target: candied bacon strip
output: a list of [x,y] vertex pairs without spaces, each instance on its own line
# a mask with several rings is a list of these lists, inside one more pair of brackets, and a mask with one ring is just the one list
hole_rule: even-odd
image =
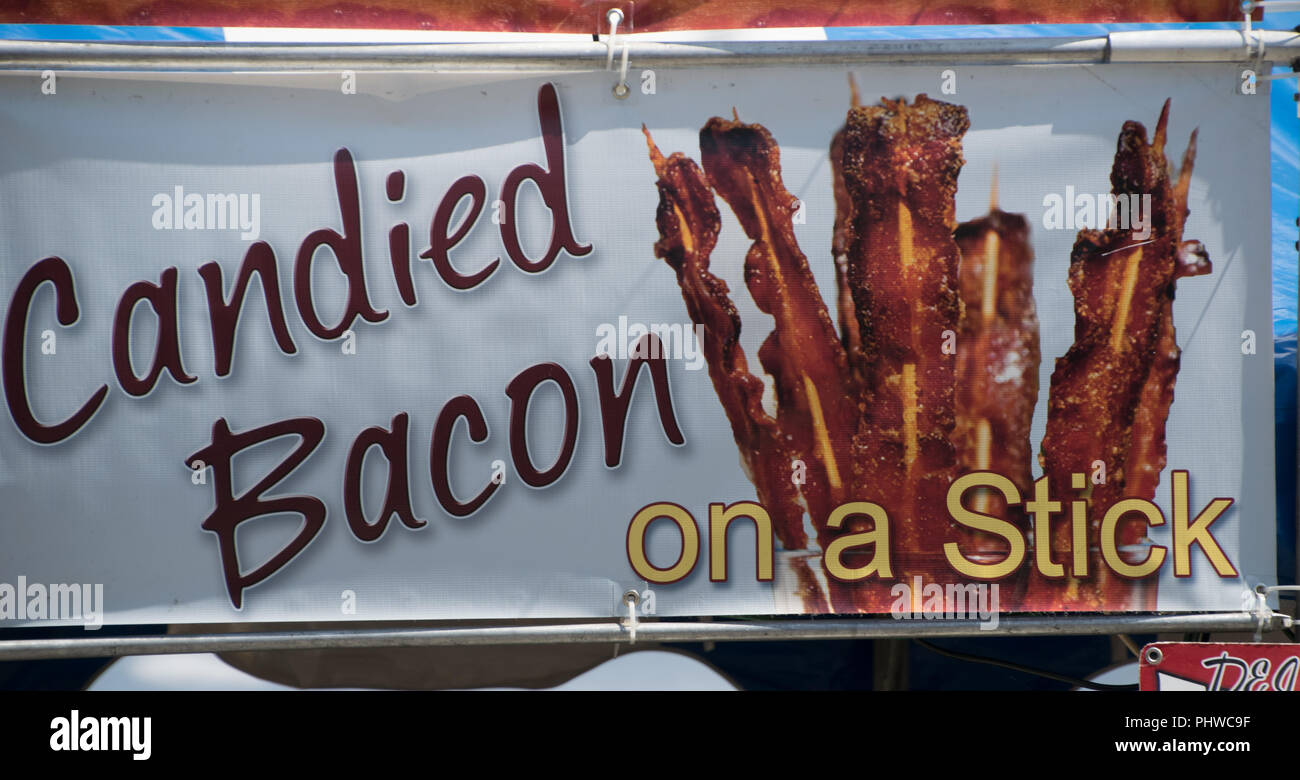
[[[1029,227],[1024,215],[1007,213],[997,208],[996,197],[988,215],[959,225],[953,237],[961,250],[960,295],[963,304],[957,351],[954,444],[957,451],[959,474],[988,470],[1009,478],[1024,495],[1032,495],[1030,427],[1038,394],[1039,327],[1033,295],[1033,253],[1029,241]],[[1023,530],[1028,527],[1022,506],[1008,507],[1000,491],[982,490],[967,504],[971,509],[1013,522]],[[962,551],[1003,552],[1006,542],[993,535],[966,530]]]
[[959,325],[959,301],[956,286],[960,253],[954,239],[956,178],[964,162],[960,140],[970,125],[965,107],[932,100],[922,93],[911,103],[882,99],[881,105],[851,108],[838,138],[835,163],[851,205],[844,213],[847,277],[858,323],[862,357],[872,403],[859,444],[864,451],[869,499],[883,504],[895,520],[894,546],[904,575],[948,576],[939,551],[951,525],[946,512],[946,492],[956,472],[956,458],[951,438],[954,425],[954,360],[941,349],[944,331],[956,331]]
[[[1179,278],[1208,274],[1212,271],[1212,265],[1201,241],[1179,241],[1175,258],[1177,266],[1166,297],[1161,301],[1159,331],[1146,382],[1143,387],[1135,413],[1132,432],[1133,450],[1130,455],[1127,479],[1127,495],[1153,499],[1166,463],[1165,425],[1173,400],[1174,383],[1179,369],[1181,352],[1176,342],[1172,311],[1174,281]],[[1176,221],[1175,234],[1180,238],[1189,210],[1186,206],[1196,148],[1196,136],[1194,132],[1185,151],[1174,190],[1174,202],[1179,205],[1174,214]],[[1141,540],[1133,537],[1132,532],[1141,528],[1126,528],[1131,536],[1120,539],[1123,545]]]
[[[824,523],[831,510],[848,500],[874,500],[891,512],[895,555],[904,571],[933,579],[946,522],[946,492],[957,466],[949,436],[953,427],[953,360],[940,349],[944,331],[958,328],[957,247],[952,238],[956,175],[962,163],[959,139],[969,124],[964,109],[919,96],[912,107],[901,100],[866,109],[856,104],[832,146],[837,206],[835,243],[841,331],[838,335],[792,230],[795,200],[782,184],[778,145],[764,127],[714,117],[700,131],[700,145],[707,188],[693,162],[678,153],[665,160],[651,141],[650,152],[659,180],[661,198],[657,219],[661,237],[655,251],[675,268],[693,321],[706,326],[706,359],[753,483],[786,535],[794,538],[805,507],[822,546],[867,521],[856,517],[832,534]],[[778,401],[775,421],[764,412],[736,341],[740,324],[724,284],[705,269],[719,229],[708,186],[728,202],[752,243],[745,260],[746,283],[759,308],[773,317],[775,328],[758,353],[763,367],[773,378]],[[805,603],[819,609],[879,611],[891,602],[876,583],[831,583],[827,601],[804,594]],[[792,488],[790,469],[794,458],[807,462],[806,482]],[[776,506],[768,496],[774,492],[786,503]],[[814,584],[799,578],[805,592]]]
[[[837,294],[837,319],[841,332],[841,339],[855,380],[865,385],[865,358],[862,352],[861,336],[851,289],[848,280],[848,257],[850,237],[850,226],[854,217],[854,204],[849,195],[844,179],[842,168],[844,128],[840,128],[833,137],[829,152],[834,200],[836,208],[832,244],[832,254],[835,262]],[[859,91],[853,76],[849,73],[850,99],[851,110],[861,106]]]
[[[1075,474],[1091,475],[1094,461],[1105,463],[1106,481],[1098,485],[1088,480],[1081,496],[1089,501],[1089,579],[1071,578],[1056,607],[1087,610],[1114,609],[1119,596],[1130,587],[1103,565],[1096,550],[1101,516],[1114,502],[1127,497],[1152,499],[1165,463],[1165,425],[1170,407],[1180,354],[1174,336],[1172,309],[1176,279],[1210,273],[1212,267],[1200,243],[1181,239],[1196,145],[1196,132],[1192,132],[1177,181],[1173,182],[1164,151],[1170,103],[1165,101],[1153,141],[1148,143],[1146,129],[1139,122],[1127,121],[1120,132],[1111,178],[1114,195],[1151,195],[1150,235],[1145,241],[1126,229],[1081,230],[1071,256],[1069,286],[1075,298],[1075,341],[1065,356],[1058,359],[1051,381],[1047,427],[1042,444],[1042,462],[1055,496],[1067,496]],[[1146,534],[1146,522],[1130,514],[1116,530],[1120,547],[1140,542]],[[1072,548],[1069,529],[1062,522],[1052,534],[1056,561],[1070,561]]]
[[791,474],[791,461],[799,455],[790,449],[776,421],[763,410],[763,383],[749,371],[745,354],[739,342],[741,322],[725,282],[709,272],[709,261],[720,227],[720,216],[703,173],[694,161],[677,152],[665,159],[643,124],[660,198],[655,220],[661,237],[655,246],[656,256],[666,261],[675,271],[689,315],[695,324],[704,326],[703,352],[715,390],[729,419],[746,473],[755,486],[761,503],[771,513],[778,538],[787,549],[801,549],[808,543],[803,526],[803,507]]
[[793,216],[797,201],[783,186],[778,145],[764,126],[714,117],[700,131],[701,161],[711,187],[729,204],[752,243],[745,260],[745,276],[748,289],[760,310],[774,317],[774,329],[758,351],[762,366],[773,379],[777,400],[777,422],[784,437],[807,464],[806,480],[800,491],[823,547],[842,531],[831,532],[825,524],[830,512],[847,500],[854,485],[854,440],[861,416],[858,385],[849,375],[846,354],[808,265],[794,235]]

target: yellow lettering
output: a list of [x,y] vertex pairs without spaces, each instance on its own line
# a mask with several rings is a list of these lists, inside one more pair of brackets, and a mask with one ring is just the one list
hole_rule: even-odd
[[[884,578],[892,578],[889,550],[889,522],[885,510],[877,504],[869,502],[852,502],[836,507],[826,522],[831,529],[838,529],[849,516],[868,516],[875,522],[872,530],[846,534],[834,539],[827,548],[823,557],[825,567],[829,575],[839,581],[853,582],[865,579],[874,574]],[[874,544],[874,556],[865,566],[851,567],[843,565],[842,556],[846,550]]]
[[727,579],[727,533],[730,522],[743,516],[751,519],[755,522],[757,539],[756,558],[757,581],[771,581],[773,577],[773,538],[772,523],[768,512],[759,504],[747,501],[725,506],[720,503],[710,503],[710,581],[724,583]]
[[[644,507],[634,517],[628,529],[626,548],[629,561],[634,571],[642,578],[650,582],[661,584],[672,583],[684,578],[693,570],[699,555],[699,533],[692,515],[683,507],[667,502],[661,502]],[[644,545],[646,532],[650,524],[658,518],[668,518],[676,523],[682,535],[682,548],[678,560],[668,569],[657,569],[647,558]]]
[[1113,571],[1122,576],[1133,578],[1144,578],[1155,572],[1163,564],[1166,554],[1165,547],[1154,545],[1143,563],[1130,565],[1121,559],[1115,541],[1115,533],[1118,522],[1124,515],[1134,512],[1143,514],[1151,526],[1163,525],[1165,521],[1158,507],[1146,499],[1130,498],[1118,502],[1111,506],[1104,516],[1101,527],[1101,549],[1104,561]]
[[1006,539],[1010,547],[1008,554],[1002,561],[994,564],[982,564],[971,561],[963,556],[956,541],[944,543],[944,552],[950,566],[959,573],[977,579],[990,580],[1004,578],[1020,566],[1026,554],[1026,542],[1022,533],[1011,523],[1005,520],[969,510],[962,505],[961,498],[966,491],[972,488],[984,487],[1000,490],[1009,506],[1021,503],[1019,490],[1011,480],[1004,476],[990,472],[976,472],[964,475],[952,483],[947,495],[947,510],[954,520],[969,528],[994,534]]
[[1191,575],[1190,552],[1191,545],[1199,545],[1220,577],[1236,577],[1238,573],[1209,531],[1209,527],[1234,502],[1228,498],[1216,498],[1189,523],[1188,471],[1175,469],[1172,473],[1174,572],[1179,577]]
[[1063,505],[1058,501],[1050,500],[1048,478],[1044,476],[1034,482],[1035,497],[1026,504],[1026,510],[1033,518],[1034,535],[1036,540],[1035,551],[1035,566],[1041,575],[1051,578],[1059,578],[1065,575],[1063,565],[1053,562],[1051,558],[1051,515],[1061,511]]

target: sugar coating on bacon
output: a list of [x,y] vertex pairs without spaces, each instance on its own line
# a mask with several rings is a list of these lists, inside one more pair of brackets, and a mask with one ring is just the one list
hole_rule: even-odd
[[800,491],[823,546],[831,540],[824,523],[832,510],[847,500],[856,481],[854,440],[862,413],[859,405],[860,387],[849,374],[846,354],[808,264],[794,237],[793,218],[798,201],[783,186],[778,145],[764,126],[713,117],[700,131],[701,160],[710,185],[729,205],[752,243],[744,262],[746,286],[761,311],[772,316],[774,328],[758,352],[763,369],[774,379],[779,429],[807,467]]
[[[960,224],[954,236],[961,251],[959,292],[962,303],[961,326],[957,338],[954,442],[961,474],[987,470],[1008,477],[1025,496],[1032,493],[1030,429],[1038,393],[1039,327],[1033,295],[1033,255],[1029,240],[1029,226],[1023,215],[1002,212],[995,205],[987,216]],[[1021,507],[1008,507],[1000,491],[982,490],[966,501],[967,508],[1011,521],[1025,530],[1025,516]],[[1007,550],[1001,537],[966,530],[962,551],[990,552]]]
[[[1112,504],[1128,496],[1152,500],[1166,459],[1165,429],[1181,354],[1175,340],[1172,310],[1176,279],[1211,273],[1211,264],[1199,242],[1181,240],[1196,147],[1196,131],[1192,132],[1177,178],[1171,181],[1171,165],[1164,154],[1170,102],[1166,100],[1152,142],[1140,122],[1126,121],[1120,134],[1111,179],[1115,196],[1151,195],[1150,235],[1143,238],[1130,229],[1081,230],[1070,258],[1069,285],[1075,299],[1075,341],[1065,356],[1057,361],[1051,382],[1048,414],[1041,459],[1054,495],[1068,495],[1077,474],[1085,474],[1085,488],[1077,494],[1089,501],[1090,580],[1070,582],[1057,607],[1092,610],[1115,605],[1108,591],[1127,586],[1102,564],[1095,550],[1101,517]],[[1121,548],[1144,540],[1146,522],[1131,513],[1117,528],[1117,541]],[[1053,534],[1057,561],[1066,561],[1072,548],[1069,530],[1061,523]],[[1092,480],[1097,462],[1104,464],[1105,482]]]
[[[932,574],[947,567],[935,564],[935,554],[951,525],[946,509],[946,495],[957,465],[953,444],[955,360],[942,349],[945,332],[959,329],[958,269],[960,253],[953,239],[956,182],[962,164],[961,139],[970,124],[965,108],[918,95],[913,103],[883,99],[881,105],[852,107],[833,147],[833,164],[847,203],[838,209],[837,242],[844,251],[846,278],[858,327],[860,369],[867,382],[866,418],[857,443],[863,453],[866,496],[886,507],[894,521],[894,544],[904,574]],[[917,557],[922,549],[929,553],[925,561]]]
[[[832,242],[832,253],[835,263],[837,294],[836,299],[837,319],[841,332],[841,338],[849,363],[850,370],[859,382],[865,384],[864,372],[866,363],[862,353],[861,337],[852,293],[848,281],[848,257],[851,225],[855,211],[853,200],[849,196],[842,171],[844,129],[840,128],[833,137],[829,152],[834,200],[836,208]],[[850,73],[851,108],[857,108],[861,105],[857,84]]]
[[711,254],[720,228],[720,216],[704,174],[694,161],[677,152],[665,159],[643,125],[660,197],[655,219],[661,236],[655,247],[656,256],[666,261],[675,271],[691,321],[703,327],[703,350],[712,382],[731,425],[744,470],[758,492],[759,500],[772,516],[777,537],[788,550],[806,547],[807,539],[803,527],[804,504],[792,477],[791,462],[803,454],[762,406],[763,382],[749,371],[744,351],[739,342],[741,322],[725,282],[708,271]]
[[[953,239],[956,178],[962,164],[960,140],[968,126],[965,109],[919,96],[911,106],[901,99],[866,108],[855,104],[831,147],[837,211],[834,245],[837,265],[839,332],[794,236],[793,217],[798,203],[782,184],[779,147],[764,126],[714,117],[700,131],[702,170],[680,153],[665,159],[651,141],[650,154],[659,178],[658,254],[675,269],[693,322],[705,325],[705,353],[713,382],[730,420],[748,472],[788,548],[805,544],[801,524],[805,509],[822,546],[869,521],[853,517],[839,530],[825,526],[831,510],[850,500],[875,501],[891,513],[892,548],[904,571],[932,577],[947,529],[946,493],[958,463],[952,446],[954,358],[942,348],[945,332],[959,329],[958,249]],[[761,382],[748,371],[737,341],[740,325],[725,285],[706,270],[719,227],[710,189],[727,202],[752,243],[745,258],[745,284],[760,309],[773,318],[774,329],[758,352],[763,369],[773,378],[777,403],[775,419],[761,409]],[[831,581],[827,604],[838,611],[887,607],[874,589]],[[802,485],[791,480],[795,460],[807,467]]]

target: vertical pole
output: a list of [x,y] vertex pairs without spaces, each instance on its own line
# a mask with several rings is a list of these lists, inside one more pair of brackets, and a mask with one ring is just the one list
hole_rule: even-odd
[[883,639],[874,641],[873,664],[873,689],[879,691],[899,691],[908,689],[908,653],[910,646],[910,641],[906,639]]

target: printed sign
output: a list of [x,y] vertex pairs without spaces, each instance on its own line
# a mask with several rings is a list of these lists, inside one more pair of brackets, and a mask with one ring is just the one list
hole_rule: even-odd
[[1300,646],[1283,644],[1208,643],[1160,642],[1148,645],[1143,649],[1139,669],[1140,690],[1285,691],[1300,690],[1296,678],[1300,671]]
[[626,101],[611,96],[609,74],[145,74],[9,73],[0,78],[0,181],[3,415],[0,437],[0,625],[603,616],[625,615],[624,593],[635,589],[644,615],[883,613],[918,620],[1032,611],[1242,610],[1274,569],[1267,87],[1222,64],[1086,67],[921,66],[643,69]]

